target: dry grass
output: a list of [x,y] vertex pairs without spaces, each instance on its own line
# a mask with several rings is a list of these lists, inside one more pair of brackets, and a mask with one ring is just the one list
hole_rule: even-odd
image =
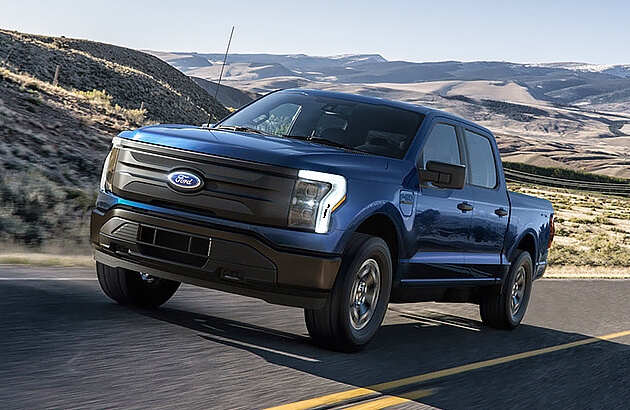
[[544,274],[544,278],[549,279],[630,279],[630,268],[622,267],[604,267],[582,266],[569,266],[550,266]]
[[[113,97],[104,90],[80,91],[56,86],[23,73],[17,73],[4,67],[0,67],[0,77],[19,85],[20,90],[28,94],[24,99],[33,105],[41,106],[45,100],[48,104],[73,111],[78,118],[82,118],[87,125],[93,125],[101,123],[108,123],[117,131],[134,128],[157,123],[154,121],[150,121],[146,119],[147,109],[129,109],[113,103]],[[82,103],[87,103],[89,107],[84,107]]]
[[[92,256],[85,255],[75,256],[38,253],[17,252],[13,253],[0,254],[0,264],[19,265],[47,267],[55,266],[74,267],[94,267],[94,261]],[[620,267],[608,267],[574,266],[569,265],[567,266],[550,266],[545,273],[544,278],[549,279],[630,279],[630,268]]]
[[150,124],[145,117],[148,112],[144,109],[130,109],[124,108],[117,104],[112,104],[113,97],[107,94],[105,90],[93,90],[88,92],[79,91],[75,92],[80,96],[84,98],[97,108],[104,110],[109,116],[119,116],[127,120],[128,122],[137,127]]
[[0,254],[0,264],[22,265],[37,266],[60,266],[83,267],[94,267],[94,261],[92,256],[82,255],[77,256],[61,255],[56,255],[40,253],[8,253],[4,254]]
[[549,200],[554,206],[556,213],[556,235],[548,258],[550,266],[572,266],[576,270],[583,270],[583,267],[614,267],[630,269],[630,200],[602,195],[551,188],[540,188],[514,184],[510,184],[510,189]]

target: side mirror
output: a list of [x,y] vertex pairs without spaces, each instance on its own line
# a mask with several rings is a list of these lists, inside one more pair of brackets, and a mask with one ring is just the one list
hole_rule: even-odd
[[464,187],[466,175],[466,169],[465,165],[461,165],[451,164],[434,161],[428,161],[426,165],[426,169],[420,169],[419,174],[420,180],[424,182],[430,182],[434,185],[441,188],[460,189]]

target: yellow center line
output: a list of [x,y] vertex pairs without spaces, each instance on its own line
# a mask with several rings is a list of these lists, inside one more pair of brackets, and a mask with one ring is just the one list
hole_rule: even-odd
[[422,398],[428,396],[432,394],[432,390],[417,390],[408,393],[402,394],[398,396],[391,396],[381,399],[365,403],[360,404],[356,406],[346,408],[343,410],[378,410],[395,405],[404,403]]
[[559,351],[603,341],[622,337],[630,335],[630,330],[601,336],[534,350],[456,367],[414,376],[378,384],[363,388],[359,388],[315,398],[269,408],[266,410],[305,410],[314,407],[339,403],[348,400],[428,381],[489,367]]

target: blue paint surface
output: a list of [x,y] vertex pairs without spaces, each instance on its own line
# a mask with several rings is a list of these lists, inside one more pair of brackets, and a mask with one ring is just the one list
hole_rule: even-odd
[[[121,133],[120,137],[146,143],[289,168],[331,173],[344,176],[347,181],[347,194],[345,202],[333,212],[330,232],[321,234],[229,221],[127,201],[109,194],[101,193],[98,200],[99,207],[104,208],[121,205],[147,209],[157,212],[248,232],[274,246],[296,252],[317,252],[340,255],[355,229],[369,218],[379,215],[389,222],[388,229],[394,230],[398,252],[393,259],[398,261],[395,282],[405,278],[421,285],[423,279],[430,280],[501,278],[503,267],[507,264],[522,241],[533,244],[533,262],[539,266],[546,260],[549,235],[549,218],[554,213],[550,202],[507,191],[501,162],[495,140],[490,131],[471,122],[440,111],[418,106],[375,98],[312,90],[289,90],[281,92],[308,95],[313,97],[324,96],[395,107],[424,114],[425,118],[403,160],[348,151],[307,141],[245,132],[226,131],[181,125],[161,125],[145,127],[135,131]],[[417,166],[423,145],[432,125],[442,121],[489,137],[495,155],[498,183],[492,190],[467,184],[463,189],[444,189],[426,185],[419,180]],[[473,205],[474,211],[463,212],[456,207],[463,202]],[[494,211],[501,207],[509,211],[508,216],[499,216]]]

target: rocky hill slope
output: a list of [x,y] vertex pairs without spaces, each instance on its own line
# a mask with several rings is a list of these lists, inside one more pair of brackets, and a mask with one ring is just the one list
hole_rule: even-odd
[[[0,252],[12,247],[37,247],[64,252],[88,252],[87,211],[94,202],[103,161],[114,136],[123,130],[137,128],[146,124],[170,122],[200,124],[207,121],[209,111],[213,110],[221,117],[229,112],[189,78],[157,58],[136,51],[110,45],[81,40],[35,36],[0,30]],[[58,85],[53,85],[54,74],[59,65]]]
[[[230,109],[237,109],[260,97],[261,95],[256,93],[244,91],[221,84],[218,91],[217,98],[221,104]],[[217,88],[217,83],[196,77],[191,77],[196,83],[207,91],[211,95],[215,95]]]
[[152,55],[118,46],[84,40],[33,35],[10,31],[0,30],[0,57],[6,66],[14,71],[27,74],[37,79],[52,83],[58,66],[58,86],[81,91],[103,90],[112,97],[112,103],[127,109],[146,109],[146,119],[158,122],[200,124],[207,121],[208,113],[212,110],[218,116],[225,115],[226,111],[206,92],[189,78]]

